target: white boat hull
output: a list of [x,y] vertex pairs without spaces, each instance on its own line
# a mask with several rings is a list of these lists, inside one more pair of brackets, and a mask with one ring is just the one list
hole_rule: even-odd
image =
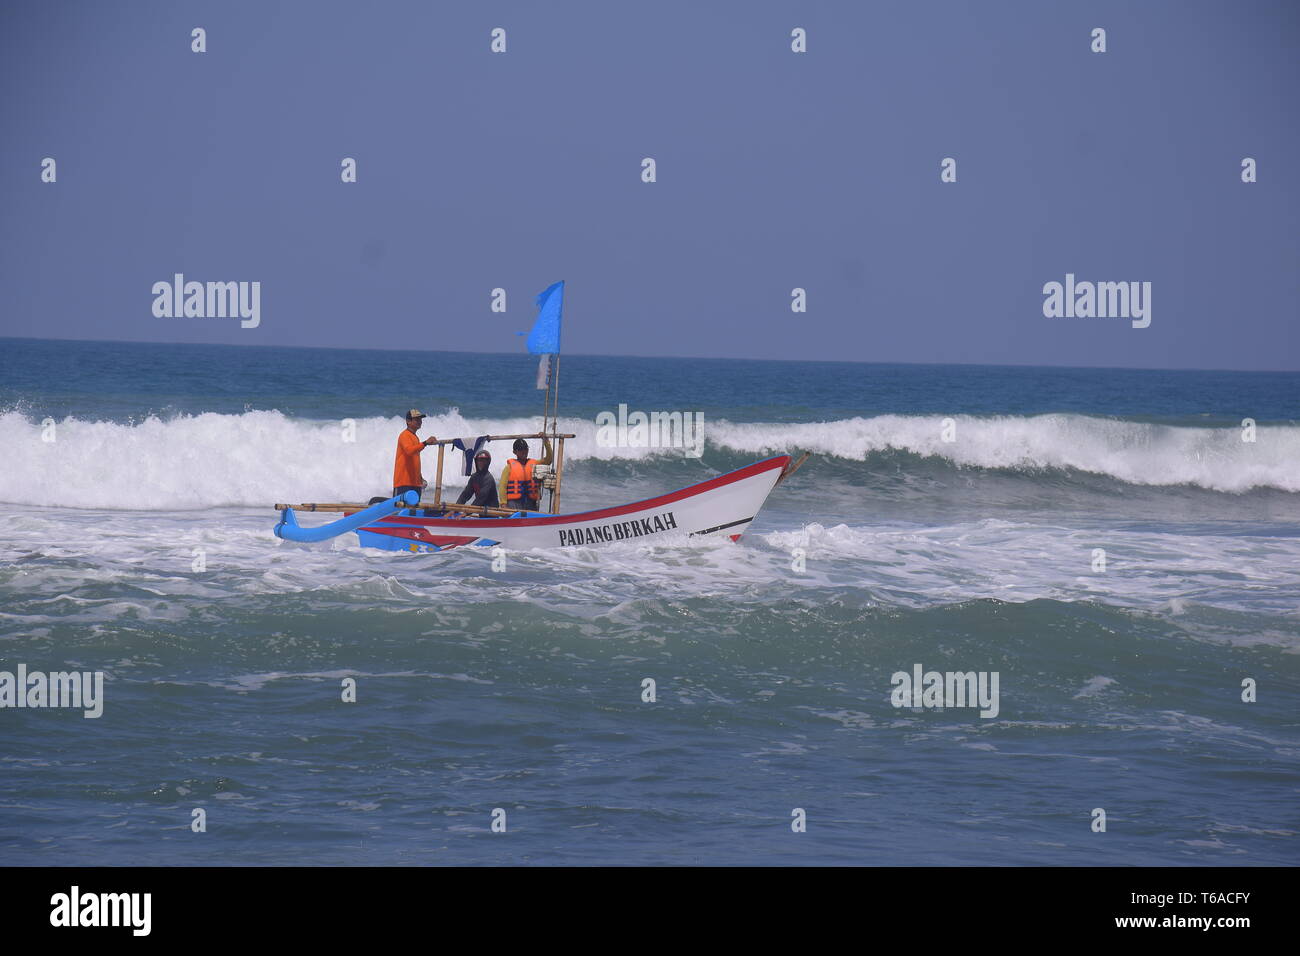
[[445,550],[466,545],[501,546],[514,551],[536,548],[592,546],[627,540],[640,540],[678,536],[727,536],[736,541],[750,524],[791,461],[783,454],[671,493],[631,504],[573,514],[496,518],[474,517],[423,517],[420,509],[401,511],[355,530],[364,546],[419,553]]

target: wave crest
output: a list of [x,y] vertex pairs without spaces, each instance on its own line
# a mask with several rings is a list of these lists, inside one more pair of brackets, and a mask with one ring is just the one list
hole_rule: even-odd
[[[152,417],[133,423],[95,422],[69,418],[56,424],[53,441],[44,440],[45,428],[12,409],[0,415],[0,445],[6,458],[0,476],[0,500],[8,503],[147,510],[234,506],[265,506],[277,501],[356,500],[388,491],[395,443],[403,423],[395,418],[357,419],[351,441],[341,422],[294,419],[275,411]],[[855,462],[874,454],[899,451],[965,468],[1003,469],[1018,472],[1064,469],[1106,476],[1125,483],[1153,486],[1189,485],[1238,494],[1258,487],[1300,492],[1300,428],[1288,425],[1259,426],[1255,443],[1243,441],[1241,429],[1173,426],[1063,414],[1025,417],[921,416],[888,415],[813,423],[733,423],[725,420],[705,421],[706,448],[758,456],[798,449]],[[561,428],[579,436],[566,447],[567,461],[620,461],[684,457],[682,448],[600,448],[592,420],[562,419]],[[424,436],[456,437],[492,433],[524,433],[536,428],[536,419],[467,420],[455,410],[426,419]],[[434,471],[430,452],[426,454],[426,476]],[[509,454],[502,443],[496,465]],[[944,441],[946,424],[953,440]]]

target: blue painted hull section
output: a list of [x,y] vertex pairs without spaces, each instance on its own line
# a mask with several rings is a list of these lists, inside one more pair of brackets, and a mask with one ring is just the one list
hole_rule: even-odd
[[410,541],[389,535],[375,533],[357,528],[356,532],[361,546],[391,551],[428,552],[441,551],[440,547],[431,544],[413,545]]

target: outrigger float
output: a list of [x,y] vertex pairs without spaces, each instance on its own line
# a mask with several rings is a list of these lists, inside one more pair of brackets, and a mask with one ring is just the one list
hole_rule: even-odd
[[[554,284],[538,297],[540,313],[528,341],[529,351],[542,356],[537,387],[546,389],[542,427],[536,434],[485,436],[485,442],[518,439],[549,439],[554,450],[554,466],[534,466],[534,473],[550,496],[548,512],[526,512],[443,501],[443,468],[446,449],[455,439],[437,440],[437,469],[432,502],[422,502],[416,491],[366,504],[325,503],[275,504],[282,516],[273,531],[280,539],[308,543],[321,542],[355,531],[362,546],[394,551],[437,552],[468,545],[504,547],[513,550],[594,545],[660,536],[726,536],[735,542],[754,520],[772,490],[805,463],[807,452],[796,461],[788,455],[779,455],[666,494],[620,506],[566,514],[560,511],[566,440],[577,436],[557,432],[560,312],[563,282]],[[344,512],[344,516],[324,526],[301,527],[296,513],[303,512]]]

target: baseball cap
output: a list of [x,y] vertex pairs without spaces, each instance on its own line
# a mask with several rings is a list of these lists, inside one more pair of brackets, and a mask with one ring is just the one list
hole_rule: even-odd
[[409,419],[413,419],[426,417],[422,411],[412,408],[407,411],[405,418]]

